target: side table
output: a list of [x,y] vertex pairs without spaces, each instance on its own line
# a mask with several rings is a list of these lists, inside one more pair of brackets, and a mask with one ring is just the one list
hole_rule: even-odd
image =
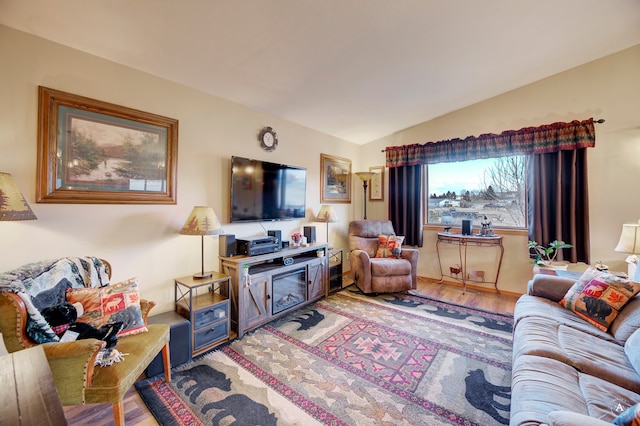
[[343,267],[343,249],[335,249],[333,250],[329,250],[328,254],[329,258],[329,293],[337,292],[342,289],[343,283],[342,279]]
[[56,389],[49,365],[42,347],[38,345],[12,353],[0,357],[0,375],[3,379],[0,394],[2,405],[0,409],[0,425],[48,425],[55,426],[68,424]]
[[229,340],[230,334],[230,307],[228,295],[230,294],[230,276],[223,273],[213,272],[211,277],[203,279],[197,279],[192,276],[188,276],[175,279],[175,295],[176,311],[191,322],[192,357]]

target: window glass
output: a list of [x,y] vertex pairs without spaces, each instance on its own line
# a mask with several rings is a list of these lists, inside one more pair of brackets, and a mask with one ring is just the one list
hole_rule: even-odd
[[495,228],[526,228],[525,156],[509,156],[500,158],[476,160],[461,162],[432,164],[428,166],[428,194],[427,223],[432,224],[459,227],[463,219],[472,219],[474,234],[480,229],[485,214]]

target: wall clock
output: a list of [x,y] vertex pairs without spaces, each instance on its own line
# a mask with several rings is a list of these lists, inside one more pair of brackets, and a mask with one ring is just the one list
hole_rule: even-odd
[[263,149],[270,152],[275,150],[277,148],[278,142],[277,136],[275,131],[270,127],[264,127],[260,132],[258,138]]

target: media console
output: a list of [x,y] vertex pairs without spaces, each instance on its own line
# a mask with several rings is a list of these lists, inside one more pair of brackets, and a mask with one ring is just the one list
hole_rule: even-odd
[[220,257],[220,272],[231,276],[230,297],[232,303],[231,322],[232,329],[237,332],[238,339],[247,332],[287,313],[328,295],[328,253],[327,244],[316,243],[309,246],[284,249],[271,253],[252,256],[241,255],[230,257]]

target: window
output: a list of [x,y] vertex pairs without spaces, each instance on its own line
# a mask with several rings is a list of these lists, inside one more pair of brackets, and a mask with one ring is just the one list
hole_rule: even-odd
[[525,156],[507,156],[498,158],[474,160],[461,162],[431,164],[427,166],[428,191],[427,224],[460,226],[463,219],[471,219],[475,229],[478,229],[485,215],[492,223],[492,227],[517,228],[527,228]]

